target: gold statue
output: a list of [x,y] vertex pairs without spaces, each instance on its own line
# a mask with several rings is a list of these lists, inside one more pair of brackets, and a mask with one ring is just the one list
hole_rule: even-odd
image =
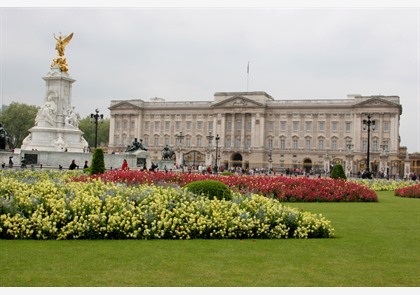
[[63,73],[68,71],[68,67],[64,53],[65,49],[65,48],[73,37],[73,33],[67,36],[63,36],[60,31],[60,36],[57,38],[54,33],[54,37],[56,40],[56,48],[55,48],[58,52],[58,57],[54,59],[52,64],[51,67],[55,66],[53,65],[58,65],[60,69]]

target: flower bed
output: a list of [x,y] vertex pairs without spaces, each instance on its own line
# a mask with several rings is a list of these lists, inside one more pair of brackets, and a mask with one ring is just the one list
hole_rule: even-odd
[[26,172],[2,173],[0,177],[0,238],[13,239],[207,239],[230,238],[265,238],[269,239],[290,238],[327,238],[333,236],[333,229],[330,222],[321,215],[314,214],[285,206],[278,201],[254,193],[245,194],[235,192],[232,201],[211,200],[202,196],[196,196],[178,186],[157,186],[153,184],[130,185],[109,181],[105,182],[100,179],[85,179],[85,181],[70,181],[78,173],[56,172]]
[[352,182],[363,185],[375,191],[394,191],[400,188],[411,186],[417,183],[417,182],[411,180],[407,181],[397,180],[375,179],[353,179]]
[[232,190],[243,194],[252,193],[263,195],[267,197],[277,199],[281,201],[304,202],[378,202],[377,194],[372,190],[364,185],[348,181],[344,181],[339,179],[321,178],[312,179],[277,176],[239,176],[235,175],[229,176],[187,173],[173,173],[141,171],[129,171],[113,170],[100,175],[90,176],[85,175],[74,178],[75,181],[85,181],[91,178],[99,178],[106,182],[123,183],[130,185],[145,184],[166,185],[175,184],[182,187],[186,184],[196,180],[212,179],[220,181],[229,186]]
[[420,198],[420,184],[416,184],[418,185],[413,185],[408,187],[400,188],[394,191],[396,196],[412,198]]

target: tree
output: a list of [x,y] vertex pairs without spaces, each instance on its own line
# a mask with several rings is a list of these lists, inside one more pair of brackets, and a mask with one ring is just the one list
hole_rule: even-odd
[[13,149],[21,147],[23,141],[25,137],[29,135],[29,129],[35,126],[35,120],[39,107],[22,103],[13,102],[5,109],[4,109],[0,115],[0,120],[10,139],[9,144],[9,148]]
[[[83,132],[84,132],[83,136],[91,147],[95,147],[95,127],[96,129],[95,123],[90,121],[91,119],[89,115],[85,118],[80,120],[79,123],[79,129]],[[98,122],[98,126],[97,145],[100,146],[107,146],[109,142],[109,131],[110,121],[109,119],[105,119]]]
[[103,149],[99,148],[95,148],[94,151],[92,159],[92,163],[90,168],[91,170],[91,174],[100,174],[105,172],[105,166]]
[[341,178],[339,179],[347,180],[347,178],[345,174],[345,172],[342,165],[341,164],[337,164],[335,165],[334,166],[331,174],[331,178],[337,179]]

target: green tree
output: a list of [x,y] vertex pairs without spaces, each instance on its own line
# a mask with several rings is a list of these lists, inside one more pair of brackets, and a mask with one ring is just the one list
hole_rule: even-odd
[[92,159],[92,163],[90,168],[91,170],[91,174],[100,174],[105,172],[105,165],[103,149],[99,148],[95,148],[94,151]]
[[331,174],[331,178],[338,179],[338,178],[342,179],[347,180],[347,178],[345,174],[345,172],[342,165],[341,164],[337,164],[335,165],[334,166]]
[[[87,117],[79,121],[79,129],[84,132],[83,136],[88,143],[90,147],[95,147],[95,129],[96,127],[94,122],[91,122],[90,116]],[[107,146],[109,142],[109,133],[110,119],[105,119],[98,122],[97,146]]]
[[10,139],[9,144],[9,148],[13,149],[16,148],[20,148],[25,137],[29,135],[29,129],[35,126],[35,120],[39,107],[33,105],[29,105],[24,103],[12,102],[9,106],[2,111],[0,115],[0,120]]

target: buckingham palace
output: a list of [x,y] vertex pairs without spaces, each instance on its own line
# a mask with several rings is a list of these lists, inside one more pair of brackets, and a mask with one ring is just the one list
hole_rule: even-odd
[[316,174],[330,171],[333,164],[341,163],[348,175],[354,175],[366,169],[368,158],[370,171],[378,175],[404,177],[410,170],[407,149],[400,146],[400,137],[399,130],[402,107],[399,96],[371,95],[373,96],[351,95],[341,99],[276,100],[265,91],[254,92],[216,92],[212,101],[167,101],[162,98],[119,100],[112,100],[110,107],[110,131],[108,152],[121,153],[136,139],[141,139],[150,154],[152,161],[161,161],[161,152],[163,147],[168,146],[175,152],[174,164],[195,168],[200,166],[216,167],[218,171],[226,169],[266,169],[281,173],[287,170],[299,170]]

